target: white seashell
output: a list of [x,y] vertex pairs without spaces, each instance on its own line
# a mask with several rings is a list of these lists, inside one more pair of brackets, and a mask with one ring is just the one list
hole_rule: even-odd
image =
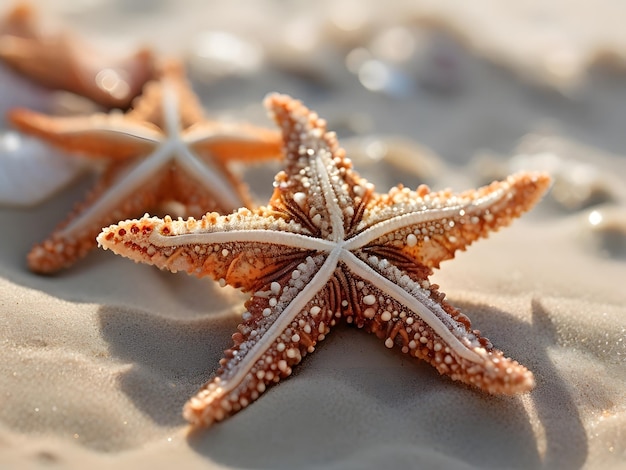
[[53,194],[68,184],[80,173],[86,165],[78,159],[67,156],[34,139],[22,135],[13,131],[0,132],[0,205],[25,206],[30,206],[40,203]]

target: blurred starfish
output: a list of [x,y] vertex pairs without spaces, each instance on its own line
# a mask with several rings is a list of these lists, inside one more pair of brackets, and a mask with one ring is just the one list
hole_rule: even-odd
[[507,224],[533,206],[547,189],[550,180],[545,174],[521,173],[479,189],[457,194],[448,191],[432,192],[424,185],[413,192],[398,185],[387,194],[376,194],[372,185],[356,174],[332,132],[327,132],[325,122],[297,101],[283,95],[270,95],[265,101],[283,132],[287,168],[276,176],[274,193],[268,206],[252,210],[243,209],[226,216],[207,214],[201,220],[148,217],[119,223],[104,230],[97,239],[101,246],[124,256],[176,272],[181,269],[197,276],[208,276],[252,294],[232,348],[226,351],[216,375],[185,406],[184,415],[193,425],[209,425],[247,406],[272,384],[290,375],[294,366],[321,341],[340,318],[376,334],[388,348],[395,346],[412,356],[428,361],[441,373],[490,393],[513,394],[530,390],[535,385],[532,373],[515,361],[507,358],[476,330],[471,329],[469,319],[448,303],[428,278],[441,261],[453,258],[456,250],[464,250],[470,243]]
[[109,57],[88,46],[85,41],[66,33],[44,34],[36,22],[35,13],[30,5],[24,2],[14,7],[7,15],[0,26],[0,59],[16,71],[49,88],[69,91],[88,98],[106,108],[128,108],[133,100],[141,91],[144,84],[154,77],[154,59],[150,50],[143,48],[126,57]]
[[84,117],[52,117],[22,109],[12,110],[7,117],[20,130],[37,136],[65,150],[81,153],[104,162],[105,168],[94,189],[83,203],[41,244],[35,246],[28,255],[28,265],[35,272],[50,273],[69,266],[96,246],[95,239],[101,228],[119,220],[140,215],[170,202],[183,203],[186,215],[199,216],[210,210],[226,212],[251,204],[246,187],[228,168],[229,161],[251,162],[280,157],[281,141],[279,132],[249,125],[209,121],[204,118],[201,107],[184,76],[182,68],[178,63],[170,62],[164,66],[159,80],[148,83],[132,110],[125,114],[115,112]]

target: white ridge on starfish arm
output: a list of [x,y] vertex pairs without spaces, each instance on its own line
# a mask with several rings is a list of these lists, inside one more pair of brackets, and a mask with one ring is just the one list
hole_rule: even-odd
[[293,320],[322,288],[335,270],[339,257],[339,251],[333,251],[324,262],[320,268],[304,287],[279,315],[276,320],[265,332],[231,372],[220,376],[220,386],[214,393],[215,397],[203,397],[203,400],[214,399],[227,394],[243,382],[245,377],[270,346],[289,325]]
[[254,242],[262,244],[278,245],[282,245],[286,247],[330,252],[337,243],[296,233],[288,232],[281,232],[261,229],[259,230],[240,230],[213,232],[193,232],[175,235],[164,235],[157,230],[150,235],[149,241],[155,245],[161,247],[217,243]]
[[[414,312],[425,322],[460,356],[470,361],[480,364],[484,359],[458,338],[468,334],[450,318],[449,324],[444,323],[443,319],[450,316],[442,308],[424,294],[423,299],[417,299],[399,286],[378,273],[365,263],[357,258],[351,252],[343,251],[341,259],[353,273],[364,279],[368,279],[386,294]],[[450,329],[458,329],[458,336],[453,333]]]
[[117,206],[125,199],[131,195],[135,188],[148,182],[160,169],[167,160],[170,149],[168,145],[163,145],[158,147],[151,155],[137,165],[131,167],[124,173],[119,176],[117,182],[113,185],[117,188],[111,191],[107,191],[104,195],[61,230],[59,232],[60,236],[67,236],[73,233],[82,231],[92,220],[101,218],[107,213]]
[[233,210],[244,205],[242,201],[221,171],[208,159],[201,159],[190,151],[189,145],[181,134],[179,103],[178,97],[173,84],[169,81],[165,81],[163,91],[163,108],[166,131],[166,144],[170,153],[170,158],[176,161],[195,178],[201,181],[203,187],[212,189],[212,193],[221,206]]
[[347,241],[347,249],[356,249],[367,245],[382,236],[394,231],[413,225],[421,224],[438,220],[454,215],[458,215],[461,210],[465,211],[467,215],[477,214],[483,212],[504,198],[506,194],[505,187],[492,192],[483,197],[473,200],[468,200],[457,205],[442,207],[428,207],[424,209],[420,209],[393,217],[374,224]]
[[322,192],[326,202],[326,207],[330,216],[332,235],[332,239],[336,242],[344,240],[345,236],[341,210],[337,202],[336,196],[330,181],[326,160],[330,160],[331,154],[326,148],[318,150],[317,157],[313,160],[317,168],[316,174],[320,176]]

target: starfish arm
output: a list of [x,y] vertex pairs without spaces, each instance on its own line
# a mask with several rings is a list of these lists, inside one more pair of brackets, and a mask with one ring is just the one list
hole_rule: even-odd
[[[181,129],[186,129],[198,122],[205,121],[203,108],[190,83],[186,78],[185,67],[178,59],[166,59],[160,63],[157,79],[147,82],[144,87],[141,95],[133,103],[133,108],[126,114],[132,119],[150,122],[169,133],[174,133]],[[170,128],[167,122],[173,118],[174,122],[168,123],[174,124],[174,128]]]
[[282,135],[276,131],[246,124],[235,124],[201,121],[184,131],[184,140],[192,149],[201,154],[208,154],[224,163],[231,161],[236,161],[248,163],[278,158],[282,157]]
[[299,233],[303,230],[296,224],[277,217],[269,208],[259,208],[253,212],[247,209],[242,209],[228,216],[210,213],[197,220],[193,218],[174,220],[167,216],[163,219],[146,216],[138,220],[127,220],[104,229],[97,239],[100,246],[138,262],[142,262],[175,272],[184,271],[199,277],[207,276],[247,292],[256,290],[297,267],[301,259],[322,246],[323,242]]
[[51,272],[67,266],[96,246],[95,237],[100,231],[102,227],[153,208],[163,201],[175,201],[184,205],[185,213],[191,216],[201,216],[209,208],[221,209],[224,205],[219,203],[224,199],[216,195],[214,190],[199,184],[189,184],[189,172],[174,166],[164,173],[161,169],[161,159],[169,153],[167,146],[160,146],[152,153],[152,157],[122,165],[111,166],[104,173],[97,186],[89,196],[47,240],[33,249],[28,257],[30,268],[37,272]]
[[287,213],[317,236],[327,239],[342,240],[345,234],[351,233],[357,221],[362,217],[364,209],[373,192],[373,186],[353,171],[351,162],[345,155],[345,151],[339,147],[335,133],[326,130],[326,121],[310,110],[299,101],[288,96],[273,93],[266,97],[265,104],[282,132],[284,140],[285,170],[277,175],[274,183],[275,189],[269,205]]
[[115,196],[115,192],[108,191],[118,179],[123,168],[118,168],[104,172],[94,188],[83,202],[77,205],[74,210],[54,231],[47,239],[33,247],[27,256],[27,260],[29,267],[32,271],[44,274],[49,274],[70,266],[97,246],[95,238],[104,226],[133,215],[147,207],[153,207],[157,201],[160,183],[160,179],[153,180],[150,184],[145,184],[130,197],[114,201],[110,205],[106,195]]
[[397,346],[405,353],[428,362],[441,373],[490,393],[511,395],[531,390],[534,386],[533,374],[518,362],[508,358],[477,331],[472,329],[468,318],[443,300],[444,295],[437,291],[437,287],[414,273],[406,273],[385,260],[370,256],[363,260],[351,255],[345,262],[351,285],[360,286],[355,291],[352,310],[348,320],[383,339],[388,349]]
[[6,16],[0,35],[0,59],[19,72],[50,88],[69,91],[88,98],[107,108],[127,108],[135,97],[140,93],[143,85],[154,76],[154,58],[152,52],[145,48],[123,57],[108,57],[86,46],[83,41],[64,33],[40,34],[33,9],[27,5],[19,5]]
[[73,75],[77,78],[60,82],[56,87],[86,97],[108,109],[128,109],[136,98],[140,95],[145,84],[155,78],[155,56],[151,49],[144,47],[140,47],[130,54],[119,57],[103,57],[99,54],[89,50],[81,49],[75,52],[76,57],[72,64],[74,71]]
[[415,192],[399,187],[393,189],[387,194],[374,196],[368,206],[358,227],[358,234],[347,242],[347,248],[354,249],[365,247],[373,252],[378,252],[382,246],[389,254],[432,268],[439,267],[440,262],[454,257],[456,250],[463,250],[477,239],[486,237],[491,232],[508,225],[523,213],[529,210],[538,202],[550,185],[550,177],[542,173],[520,173],[481,188],[454,195],[448,191],[430,192],[424,185]]
[[332,306],[332,290],[327,282],[336,264],[336,259],[319,254],[301,259],[297,269],[271,282],[255,293],[246,305],[247,311],[243,315],[243,322],[233,336],[234,346],[226,351],[215,377],[204,385],[196,395],[188,401],[183,412],[186,419],[196,426],[207,426],[236,412],[258,398],[269,386],[290,375],[293,367],[299,363],[305,355],[314,351],[317,343],[325,338],[336,320]]
[[21,131],[38,137],[64,150],[99,157],[105,157],[109,160],[124,160],[150,152],[163,137],[162,133],[154,127],[145,123],[130,120],[119,114],[98,114],[87,117],[53,117],[25,109],[13,109],[8,114],[8,119],[12,125]]

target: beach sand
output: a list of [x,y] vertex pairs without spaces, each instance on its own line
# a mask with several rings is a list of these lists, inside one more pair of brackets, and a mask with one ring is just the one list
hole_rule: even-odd
[[[231,288],[138,264],[100,250],[56,276],[37,276],[26,269],[25,257],[32,244],[43,239],[91,186],[87,175],[35,206],[0,206],[0,468],[318,468],[331,469],[362,468],[625,468],[626,454],[626,74],[619,54],[624,43],[623,30],[610,20],[625,11],[565,7],[565,2],[512,2],[508,9],[483,1],[474,10],[453,2],[384,2],[320,2],[317,7],[273,1],[221,3],[167,0],[130,7],[124,2],[40,2],[48,17],[101,44],[123,49],[146,43],[161,53],[185,57],[194,87],[210,116],[240,118],[272,127],[260,103],[268,91],[290,92],[329,121],[359,171],[383,192],[398,183],[464,190],[524,168],[549,170],[556,179],[551,192],[531,213],[444,263],[432,279],[494,345],[532,370],[538,385],[530,394],[497,398],[451,381],[426,364],[385,348],[380,339],[342,324],[284,380],[243,411],[209,429],[190,432],[180,413],[183,404],[212,374],[236,330],[246,296]],[[254,46],[236,65],[219,61],[207,48],[207,32],[226,31]],[[244,170],[257,202],[266,202],[278,163]],[[360,47],[375,51],[369,70],[357,51],[346,64],[346,56]],[[402,60],[392,57],[399,47],[413,36],[414,49]],[[507,25],[516,37],[500,41]]]

